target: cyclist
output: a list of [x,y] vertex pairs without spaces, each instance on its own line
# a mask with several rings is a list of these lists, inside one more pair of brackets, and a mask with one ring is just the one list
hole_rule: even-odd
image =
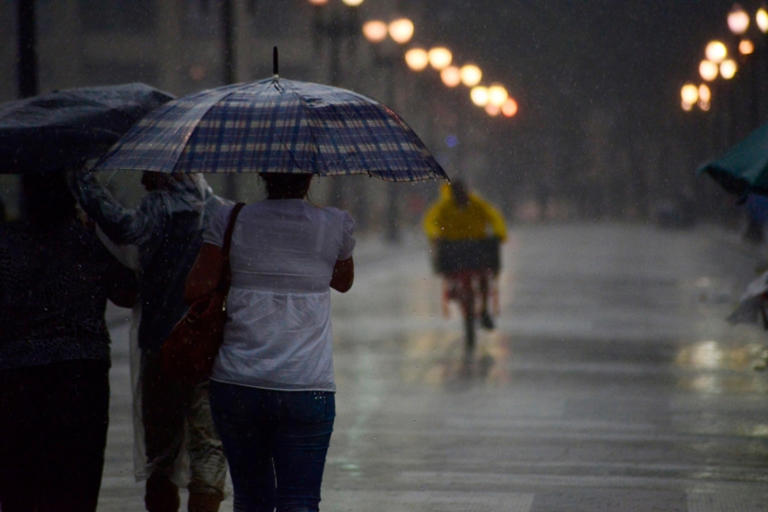
[[[430,242],[435,245],[442,241],[450,242],[487,239],[494,236],[501,242],[506,241],[506,228],[503,216],[497,209],[477,194],[469,191],[463,181],[455,180],[449,185],[442,185],[440,199],[429,208],[423,220],[423,228]],[[478,276],[481,295],[481,325],[487,329],[493,329],[494,325],[488,309],[489,273],[482,273]]]

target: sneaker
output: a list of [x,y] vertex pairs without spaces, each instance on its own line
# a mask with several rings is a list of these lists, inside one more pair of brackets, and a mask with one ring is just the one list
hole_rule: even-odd
[[495,325],[490,315],[486,310],[481,313],[480,322],[481,326],[485,329],[490,330],[494,329]]

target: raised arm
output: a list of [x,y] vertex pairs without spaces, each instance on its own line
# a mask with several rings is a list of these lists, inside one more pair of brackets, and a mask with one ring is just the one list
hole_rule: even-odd
[[147,237],[155,230],[162,227],[165,217],[163,213],[164,206],[159,196],[145,197],[139,208],[135,210],[124,208],[96,178],[92,171],[78,171],[70,178],[70,187],[73,194],[89,217],[95,221],[106,235],[116,244],[138,244]]

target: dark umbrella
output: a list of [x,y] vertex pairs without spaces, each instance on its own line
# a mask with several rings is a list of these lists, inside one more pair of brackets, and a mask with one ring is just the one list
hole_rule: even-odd
[[55,91],[47,94],[0,104],[0,173],[48,172],[76,168],[88,160],[100,156],[126,132],[135,122],[154,109],[173,98],[170,94],[141,83],[132,83],[123,85],[87,87]]
[[768,123],[758,128],[742,141],[732,147],[721,157],[706,164],[697,171],[708,174],[720,184],[726,191],[745,197],[749,192],[768,196]]
[[256,82],[230,85],[203,91],[169,102],[143,118],[95,165],[98,170],[146,170],[160,172],[205,173],[313,173],[321,176],[363,174],[391,181],[411,181],[448,178],[419,138],[393,110],[375,100],[349,90],[320,84],[282,79],[276,76]]

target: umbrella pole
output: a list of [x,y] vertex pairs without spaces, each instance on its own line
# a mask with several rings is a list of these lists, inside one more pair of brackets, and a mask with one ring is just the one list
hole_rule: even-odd
[[21,98],[37,95],[39,91],[37,63],[37,48],[36,25],[35,2],[31,1],[20,0],[17,4],[18,28],[18,93]]

